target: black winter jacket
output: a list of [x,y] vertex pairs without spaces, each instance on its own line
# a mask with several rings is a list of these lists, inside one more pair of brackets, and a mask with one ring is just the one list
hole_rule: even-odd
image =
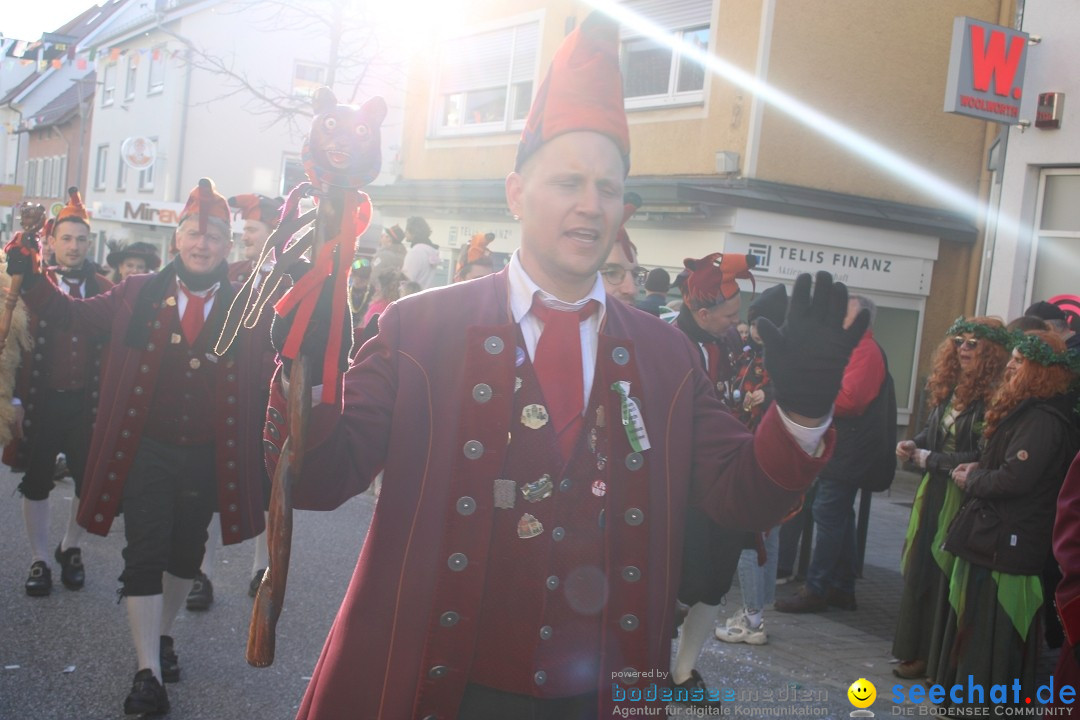
[[1036,575],[1041,573],[1051,550],[1051,537],[1058,493],[1068,468],[1080,444],[1068,397],[1059,396],[1048,400],[1026,399],[1006,417],[988,440],[979,460],[979,467],[969,473],[964,502],[950,526],[944,549],[975,564],[1011,574]]

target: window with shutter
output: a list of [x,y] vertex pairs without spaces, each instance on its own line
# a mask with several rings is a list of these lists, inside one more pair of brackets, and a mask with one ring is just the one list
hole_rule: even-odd
[[540,28],[539,20],[530,20],[487,31],[454,38],[444,43],[439,55],[439,76],[434,111],[434,135],[506,132],[521,129],[531,104],[536,71]]
[[[627,109],[702,103],[704,99],[705,72],[702,66],[680,52],[650,37],[625,27],[621,31],[621,66],[624,82],[624,96]],[[711,29],[712,0],[626,0],[624,7],[651,22],[656,28],[671,35],[674,39],[703,51],[708,51]]]

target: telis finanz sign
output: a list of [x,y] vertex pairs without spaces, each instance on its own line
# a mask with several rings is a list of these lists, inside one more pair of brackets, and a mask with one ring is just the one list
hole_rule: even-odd
[[1015,124],[1019,119],[1029,35],[1023,32],[965,17],[957,17],[954,23],[945,101],[945,111],[996,122]]

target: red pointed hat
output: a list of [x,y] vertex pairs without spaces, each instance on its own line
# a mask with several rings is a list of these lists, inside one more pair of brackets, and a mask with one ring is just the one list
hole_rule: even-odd
[[630,263],[636,264],[637,260],[637,249],[635,244],[631,241],[625,228],[625,224],[642,205],[642,199],[637,193],[629,192],[624,194],[624,208],[623,219],[618,232],[616,241],[621,247],[623,251]]
[[617,145],[628,171],[630,145],[618,59],[619,45],[619,29],[617,24],[603,13],[594,11],[565,39],[555,54],[547,75],[540,87],[530,110],[518,149],[514,170],[519,171],[527,159],[544,143],[561,134],[576,131],[594,131],[607,136]]
[[84,205],[78,187],[70,187],[68,190],[69,199],[67,204],[62,208],[58,214],[55,222],[58,223],[69,220],[77,220],[89,225],[89,215]]
[[245,194],[231,197],[227,201],[229,206],[240,210],[241,218],[246,221],[251,220],[263,222],[271,228],[275,228],[278,223],[284,201],[281,197],[271,198],[258,194]]
[[687,273],[683,287],[683,298],[700,306],[706,306],[729,300],[739,293],[738,279],[748,279],[755,282],[749,268],[757,266],[757,256],[745,255],[714,253],[700,259],[685,258],[684,263]]
[[227,226],[231,226],[232,218],[226,199],[218,193],[212,180],[208,178],[201,178],[195,188],[191,191],[180,216],[178,225],[193,216],[198,216],[200,233],[205,233],[208,219],[212,217],[222,220]]

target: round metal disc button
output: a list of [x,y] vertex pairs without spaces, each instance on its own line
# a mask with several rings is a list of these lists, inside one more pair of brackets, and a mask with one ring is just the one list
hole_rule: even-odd
[[639,622],[638,618],[632,614],[625,614],[620,619],[620,625],[623,630],[630,631],[637,629]]
[[630,582],[637,582],[641,577],[641,573],[638,567],[632,566],[625,566],[622,571],[622,576],[625,581]]
[[553,575],[548,577],[545,584],[548,590],[555,590],[559,585],[559,578]]
[[472,395],[474,400],[479,403],[487,403],[492,397],[492,388],[488,385],[484,383],[480,383],[475,385],[472,391]]
[[465,457],[471,460],[475,460],[481,457],[484,452],[483,444],[475,440],[470,440],[464,444],[463,450]]
[[484,348],[487,353],[494,355],[501,353],[505,346],[503,340],[497,336],[489,336],[484,342]]
[[557,542],[562,540],[565,536],[565,532],[564,528],[560,527],[555,527],[552,532],[552,536],[553,540]]
[[632,471],[635,471],[641,468],[643,464],[643,457],[641,453],[637,452],[632,452],[625,457],[625,464],[628,469]]
[[552,627],[546,625],[540,628],[540,638],[546,640],[552,638],[553,631]]
[[626,348],[619,346],[612,351],[612,358],[618,365],[623,366],[627,364],[629,360],[629,353]]
[[541,670],[542,671],[537,671],[534,675],[534,682],[539,686],[545,685],[547,678],[546,672]]
[[453,553],[448,559],[448,567],[453,571],[458,572],[463,570],[467,567],[468,561],[467,556],[462,553]]
[[639,508],[631,508],[626,511],[624,518],[627,524],[633,526],[641,525],[644,520],[644,514]]
[[472,497],[464,496],[457,501],[456,507],[459,514],[466,516],[473,514],[476,509],[476,502]]
[[446,611],[440,617],[440,625],[444,627],[453,627],[459,622],[460,618],[459,614],[453,611]]
[[428,673],[429,677],[435,679],[445,677],[448,671],[448,667],[441,665],[438,665],[431,667]]

